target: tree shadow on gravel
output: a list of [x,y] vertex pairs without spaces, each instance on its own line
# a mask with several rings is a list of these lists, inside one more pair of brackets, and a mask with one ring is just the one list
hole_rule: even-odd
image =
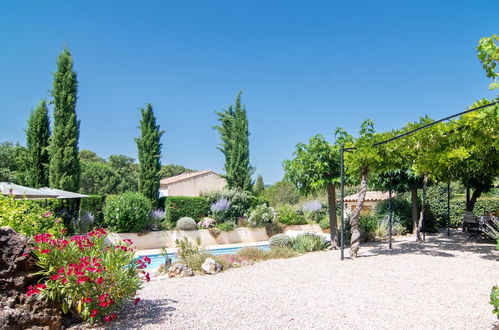
[[395,239],[392,250],[390,250],[387,243],[375,243],[371,250],[360,252],[359,257],[369,257],[381,255],[397,255],[412,254],[433,256],[442,257],[454,257],[463,256],[459,253],[477,254],[481,258],[489,260],[496,260],[498,256],[495,250],[495,244],[484,242],[474,243],[476,242],[465,242],[469,235],[460,231],[454,230],[449,238],[446,234],[426,235],[426,241],[422,243],[411,241],[405,241],[399,242]]
[[119,314],[117,322],[111,324],[107,329],[137,329],[149,325],[153,325],[162,323],[168,318],[172,316],[176,308],[171,305],[179,302],[171,299],[145,299],[140,301],[137,305],[127,304]]

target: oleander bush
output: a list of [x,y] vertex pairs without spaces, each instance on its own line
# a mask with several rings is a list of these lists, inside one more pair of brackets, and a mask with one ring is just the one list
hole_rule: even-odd
[[283,204],[277,208],[277,218],[279,222],[288,225],[296,225],[305,224],[307,223],[305,217],[297,212],[294,208],[294,207],[288,204]]
[[119,233],[124,232],[138,232],[145,228],[149,220],[149,213],[152,208],[152,203],[143,194],[136,192],[126,192],[121,194],[109,196],[107,199],[104,209],[104,224],[111,230]]
[[270,237],[269,241],[269,245],[271,249],[278,247],[292,247],[293,243],[293,239],[290,237],[284,234],[278,234],[271,237]]
[[248,219],[247,223],[249,227],[262,227],[266,225],[274,222],[276,218],[276,213],[273,208],[263,204],[257,206],[252,210]]
[[11,196],[4,197],[0,195],[0,226],[8,226],[20,234],[31,237],[37,234],[44,233],[48,233],[54,236],[58,236],[66,230],[61,219],[55,216],[54,212],[44,207],[41,203],[25,199],[15,199]]
[[181,230],[187,230],[185,231],[195,230],[197,229],[197,225],[194,219],[193,219],[189,217],[183,217],[179,219],[176,224],[176,229]]
[[[28,288],[27,296],[37,295],[38,299],[53,300],[60,302],[64,313],[71,313],[77,315],[92,324],[101,321],[107,322],[116,318],[115,310],[127,300],[133,299],[143,280],[150,281],[149,273],[143,270],[151,260],[147,256],[137,261],[134,256],[134,250],[130,248],[131,240],[125,240],[117,245],[107,245],[104,242],[107,233],[102,229],[96,229],[86,235],[58,239],[49,233],[45,233],[34,236],[35,245],[34,249],[42,277],[41,283]],[[139,299],[137,297],[133,302],[137,303]]]
[[330,242],[326,240],[322,237],[318,235],[311,233],[304,233],[299,235],[293,239],[293,249],[297,252],[302,253],[309,252],[326,249],[330,244]]

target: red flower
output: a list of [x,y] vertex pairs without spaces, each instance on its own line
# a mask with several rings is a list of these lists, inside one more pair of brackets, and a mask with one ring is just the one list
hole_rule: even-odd
[[107,294],[109,293],[107,293],[100,295],[99,298],[100,301],[105,301],[109,295]]
[[101,277],[99,277],[96,281],[97,284],[102,284],[103,282],[103,278]]
[[65,284],[69,281],[65,278],[63,278],[61,281],[62,284]]
[[97,316],[98,311],[95,309],[94,308],[91,312],[90,316],[91,318],[95,318],[96,314]]
[[27,296],[29,297],[35,294],[41,293],[40,292],[40,290],[32,286],[30,286],[28,287]]
[[42,284],[38,284],[37,283],[36,288],[41,289],[46,289],[46,286],[43,282]]
[[109,316],[104,316],[104,318],[103,318],[105,322],[110,322],[111,321],[111,317]]
[[110,315],[113,320],[117,318],[117,315],[115,313],[111,313]]
[[85,303],[89,303],[93,300],[92,299],[87,297],[87,298],[82,299],[82,302]]
[[23,258],[24,257],[28,256],[28,253],[22,253]]
[[123,242],[129,245],[132,245],[133,243],[134,242],[130,239],[124,239]]
[[53,274],[50,279],[50,280],[55,281],[59,279],[59,275],[55,274]]
[[50,249],[43,249],[39,252],[42,254],[46,254],[50,252]]
[[140,298],[135,298],[134,303],[134,305],[137,305],[140,300]]
[[91,279],[85,276],[78,278],[77,283],[80,284],[88,281],[91,282]]
[[147,256],[144,256],[142,259],[148,264],[152,263],[151,262],[151,259]]
[[64,267],[60,267],[58,271],[57,272],[62,275],[63,274],[65,274],[65,268]]

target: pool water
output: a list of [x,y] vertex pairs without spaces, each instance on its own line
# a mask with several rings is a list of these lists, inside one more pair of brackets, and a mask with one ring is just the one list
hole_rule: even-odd
[[[232,255],[237,254],[238,251],[244,248],[249,248],[247,247],[255,248],[259,248],[263,250],[270,250],[269,245],[255,245],[257,246],[234,247],[229,248],[209,249],[205,251],[213,255]],[[152,270],[159,268],[163,264],[165,263],[166,259],[165,255],[156,254],[147,256],[151,259],[151,264],[148,265],[147,269]],[[179,259],[175,253],[168,253],[167,255],[173,263]],[[137,259],[140,259],[144,256],[141,256]]]

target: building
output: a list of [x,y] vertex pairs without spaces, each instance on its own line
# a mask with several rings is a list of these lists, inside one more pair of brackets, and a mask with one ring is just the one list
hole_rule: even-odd
[[194,172],[186,173],[160,180],[160,196],[200,196],[202,192],[219,191],[225,187],[226,183],[225,179],[219,174],[211,170],[203,170]]
[[[361,213],[367,213],[372,211],[376,206],[380,202],[388,199],[389,195],[389,192],[373,191],[367,191],[363,207]],[[345,214],[350,215],[355,208],[358,200],[358,193],[344,197],[345,207]],[[392,194],[392,197],[395,197],[395,194]]]

